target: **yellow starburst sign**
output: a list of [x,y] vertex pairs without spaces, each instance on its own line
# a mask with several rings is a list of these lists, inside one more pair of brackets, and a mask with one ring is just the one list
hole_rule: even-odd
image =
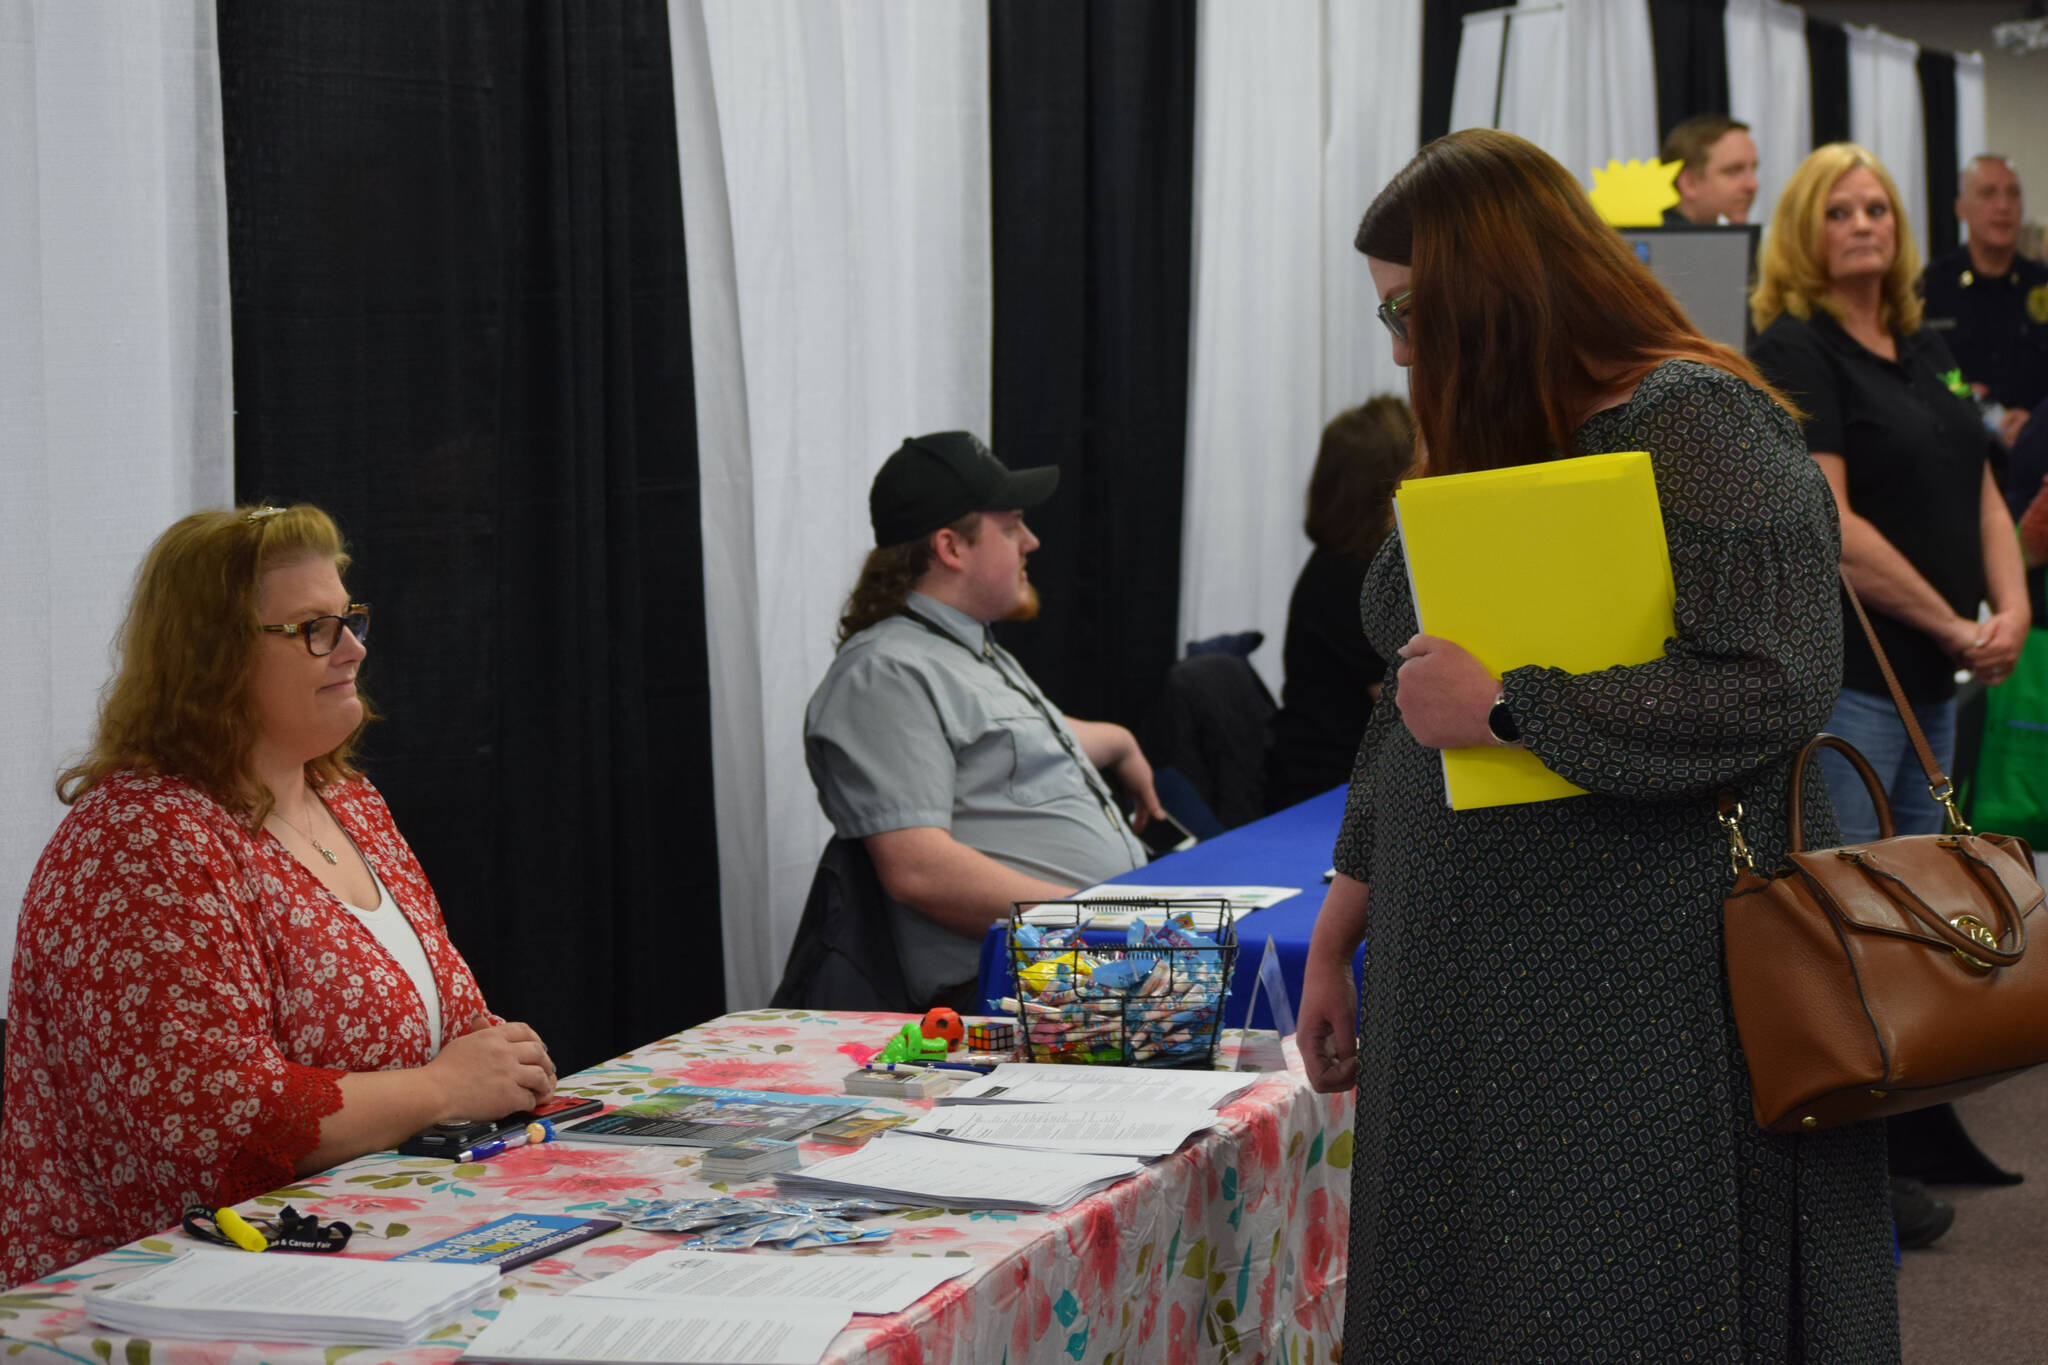
[[1611,159],[1605,168],[1593,169],[1594,188],[1589,197],[1603,221],[1616,228],[1661,225],[1663,211],[1680,202],[1674,180],[1683,165],[1682,161],[1658,162],[1632,159],[1625,163]]

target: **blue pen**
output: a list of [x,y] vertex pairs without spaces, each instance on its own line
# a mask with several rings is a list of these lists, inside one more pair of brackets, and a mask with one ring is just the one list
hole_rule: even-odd
[[[459,1162],[472,1162],[500,1154],[516,1143],[509,1137],[501,1137],[486,1141],[462,1152],[455,1158]],[[517,1145],[525,1145],[525,1136],[523,1132],[517,1135]]]
[[928,1069],[939,1069],[965,1071],[986,1075],[994,1068],[978,1064],[931,1060],[923,1061],[867,1064],[866,1070],[913,1072]]

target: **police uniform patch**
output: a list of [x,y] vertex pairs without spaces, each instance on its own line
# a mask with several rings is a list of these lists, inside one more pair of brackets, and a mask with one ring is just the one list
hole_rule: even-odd
[[2034,287],[2027,295],[2026,304],[2029,317],[2036,323],[2048,324],[2048,283]]

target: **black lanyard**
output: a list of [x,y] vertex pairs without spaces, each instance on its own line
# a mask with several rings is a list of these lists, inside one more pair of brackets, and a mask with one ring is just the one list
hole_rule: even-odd
[[1083,773],[1084,781],[1114,827],[1121,833],[1127,828],[1099,772],[1080,749],[1068,729],[1060,723],[1036,691],[1021,684],[1003,667],[993,644],[985,639],[982,650],[977,651],[953,633],[906,605],[898,609],[900,613],[933,634],[961,648],[991,667],[1008,687],[1026,699],[1051,729],[1061,746]]

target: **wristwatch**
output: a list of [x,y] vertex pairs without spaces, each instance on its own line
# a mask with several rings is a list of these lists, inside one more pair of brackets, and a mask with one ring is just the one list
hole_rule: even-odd
[[1517,724],[1507,704],[1504,689],[1496,697],[1487,717],[1487,728],[1495,742],[1504,747],[1520,747],[1521,735]]

